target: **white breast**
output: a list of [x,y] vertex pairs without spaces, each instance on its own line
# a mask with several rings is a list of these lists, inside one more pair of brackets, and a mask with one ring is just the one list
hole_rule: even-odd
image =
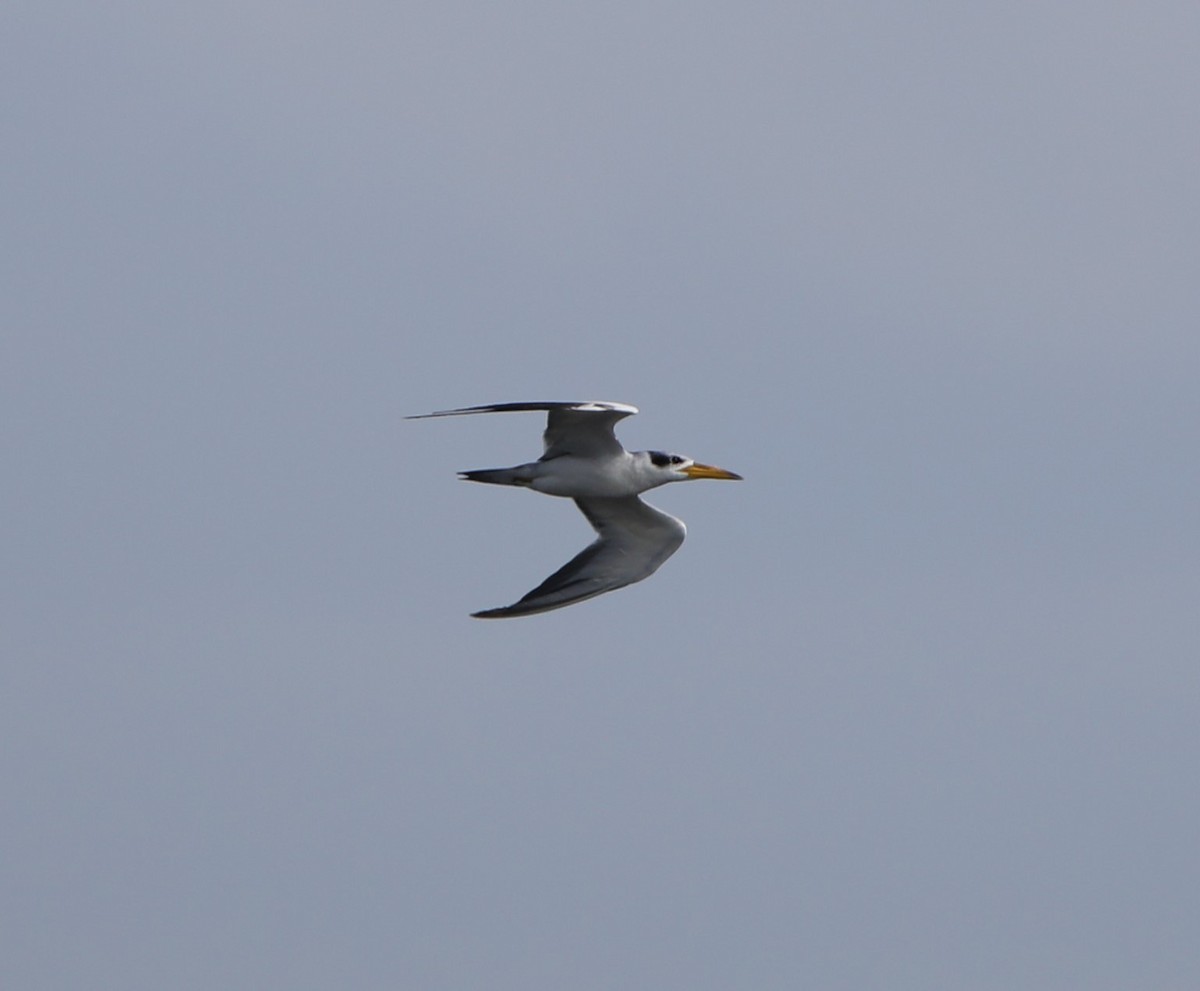
[[621,497],[636,495],[650,487],[641,476],[633,459],[628,453],[623,451],[616,457],[599,459],[594,457],[582,458],[566,455],[537,463],[537,470],[531,487],[542,493],[572,498]]

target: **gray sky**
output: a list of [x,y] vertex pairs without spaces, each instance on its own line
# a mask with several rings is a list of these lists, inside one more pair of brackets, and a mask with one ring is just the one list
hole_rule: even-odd
[[[0,985],[19,989],[329,989],[1177,989],[1200,987],[1200,523],[1200,287],[1200,8],[1190,3],[358,3],[18,3],[4,15],[3,320],[0,390],[4,520]],[[455,470],[519,463],[539,453],[537,415],[404,423],[402,415],[489,401],[592,398],[639,404],[619,434],[629,447],[673,449],[745,474],[745,483],[670,486],[651,500],[689,523],[689,542],[651,581],[544,617],[481,624],[468,611],[511,603],[591,539],[570,502],[456,482]]]

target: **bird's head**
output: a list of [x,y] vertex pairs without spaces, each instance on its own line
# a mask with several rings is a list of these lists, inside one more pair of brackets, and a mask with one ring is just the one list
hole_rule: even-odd
[[658,451],[639,452],[644,459],[647,473],[657,486],[669,482],[708,479],[742,480],[742,476],[720,468],[697,462],[687,456]]

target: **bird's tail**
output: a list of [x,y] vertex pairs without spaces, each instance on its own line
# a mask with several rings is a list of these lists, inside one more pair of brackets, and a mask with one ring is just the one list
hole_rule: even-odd
[[530,486],[533,480],[530,474],[522,467],[515,468],[491,469],[472,470],[459,472],[459,477],[464,480],[489,484],[520,486]]

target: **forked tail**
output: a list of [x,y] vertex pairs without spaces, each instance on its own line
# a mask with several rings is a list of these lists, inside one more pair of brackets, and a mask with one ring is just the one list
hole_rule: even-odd
[[521,468],[505,468],[503,469],[487,469],[464,471],[459,472],[459,477],[464,480],[489,484],[520,486],[528,486],[532,484],[532,479],[528,473]]

